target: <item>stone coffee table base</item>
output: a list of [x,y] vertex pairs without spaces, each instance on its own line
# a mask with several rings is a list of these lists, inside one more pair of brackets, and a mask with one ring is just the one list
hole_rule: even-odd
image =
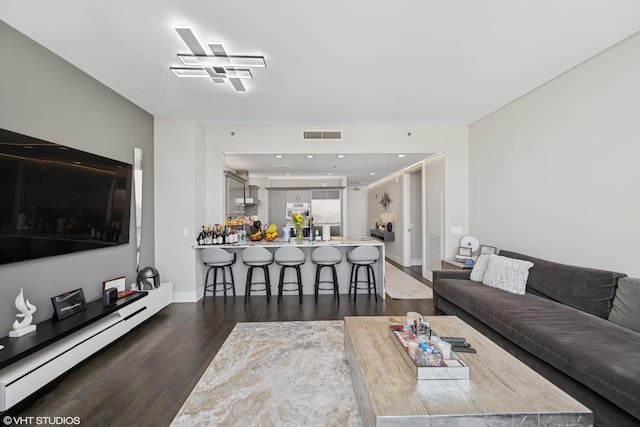
[[460,356],[470,368],[470,378],[466,380],[417,380],[390,339],[388,331],[388,317],[361,317],[345,317],[345,348],[361,416],[365,426],[486,426],[490,425],[545,426],[567,425],[587,427],[593,425],[593,416],[590,410],[455,316],[433,316],[427,318],[434,330],[441,336],[463,336],[477,350],[477,354],[461,353]]

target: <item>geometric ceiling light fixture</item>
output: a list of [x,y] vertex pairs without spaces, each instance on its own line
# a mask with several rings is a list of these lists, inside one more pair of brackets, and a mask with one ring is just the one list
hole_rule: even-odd
[[246,92],[246,88],[242,82],[243,79],[253,79],[250,68],[266,68],[266,63],[263,56],[248,56],[228,55],[221,42],[208,42],[209,53],[204,49],[189,27],[175,27],[176,30],[191,52],[191,54],[178,54],[177,56],[185,66],[169,67],[178,77],[189,77],[210,78],[214,83],[221,84],[230,83],[237,92]]

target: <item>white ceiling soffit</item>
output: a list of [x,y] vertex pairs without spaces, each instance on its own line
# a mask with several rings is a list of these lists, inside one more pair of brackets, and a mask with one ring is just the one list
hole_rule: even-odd
[[272,154],[225,153],[225,166],[230,170],[241,169],[248,170],[251,177],[260,177],[296,179],[313,178],[333,178],[344,177],[348,185],[359,185],[364,186],[410,167],[432,156],[434,153],[330,153],[312,154],[288,153],[281,154],[282,158],[277,158]]
[[[133,2],[126,0],[1,0],[0,19],[74,65],[153,115],[194,117],[211,126],[292,126],[313,130],[320,123],[339,129],[349,126],[394,126],[469,125],[640,30],[640,0],[406,0],[402,2],[372,2],[368,0],[305,2],[292,0],[227,2],[155,0],[151,2]],[[230,55],[261,55],[268,64],[268,69],[255,71],[253,78],[241,80],[248,92],[239,94],[228,85],[214,84],[201,78],[177,78],[169,67],[177,64],[176,53],[190,53],[174,28],[188,25],[202,43],[219,42]],[[26,66],[18,52],[4,52],[12,66]]]

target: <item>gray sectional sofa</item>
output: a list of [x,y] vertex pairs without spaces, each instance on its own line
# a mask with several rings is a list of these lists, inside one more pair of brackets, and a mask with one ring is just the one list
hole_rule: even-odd
[[640,280],[627,278],[624,274],[561,264],[501,250],[500,256],[532,262],[523,296],[470,280],[470,271],[435,271],[433,278],[434,304],[438,312],[458,316],[477,329],[591,409],[596,425],[605,427],[640,426],[640,332],[637,326],[640,309]]

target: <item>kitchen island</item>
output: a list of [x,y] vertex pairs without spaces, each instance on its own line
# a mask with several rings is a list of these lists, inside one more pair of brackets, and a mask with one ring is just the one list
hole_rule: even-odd
[[[304,295],[314,295],[315,267],[311,259],[311,254],[315,248],[323,246],[334,246],[342,253],[342,262],[336,266],[340,294],[349,294],[351,266],[347,259],[347,253],[358,246],[369,245],[377,247],[380,253],[380,258],[373,266],[376,282],[378,296],[384,300],[384,272],[385,248],[384,243],[376,239],[368,238],[346,238],[332,236],[331,240],[311,242],[307,240],[297,245],[294,239],[287,243],[278,237],[273,241],[249,241],[242,243],[222,245],[204,246],[199,245],[193,247],[197,251],[196,264],[197,296],[201,299],[203,292],[204,280],[207,269],[202,262],[201,252],[209,247],[221,248],[236,254],[236,261],[232,268],[235,281],[236,295],[244,295],[247,272],[248,268],[242,261],[242,250],[250,246],[262,246],[274,253],[279,248],[285,246],[297,246],[306,253],[306,262],[301,268]],[[277,295],[280,267],[275,261],[269,267],[272,295]],[[327,269],[323,269],[321,281],[329,278],[331,272]],[[251,290],[252,296],[264,295],[266,291],[257,291]],[[360,269],[360,279],[366,278],[366,270]],[[260,273],[255,273],[254,280],[261,280],[262,276]],[[360,290],[358,298],[365,297],[365,291]],[[333,291],[321,290],[320,294],[331,294]],[[287,271],[287,276],[284,280],[289,280],[291,271]],[[330,286],[330,284],[322,283],[321,288]],[[220,290],[216,295],[224,295]],[[211,276],[208,283],[211,283]],[[293,293],[284,293],[293,295]]]

